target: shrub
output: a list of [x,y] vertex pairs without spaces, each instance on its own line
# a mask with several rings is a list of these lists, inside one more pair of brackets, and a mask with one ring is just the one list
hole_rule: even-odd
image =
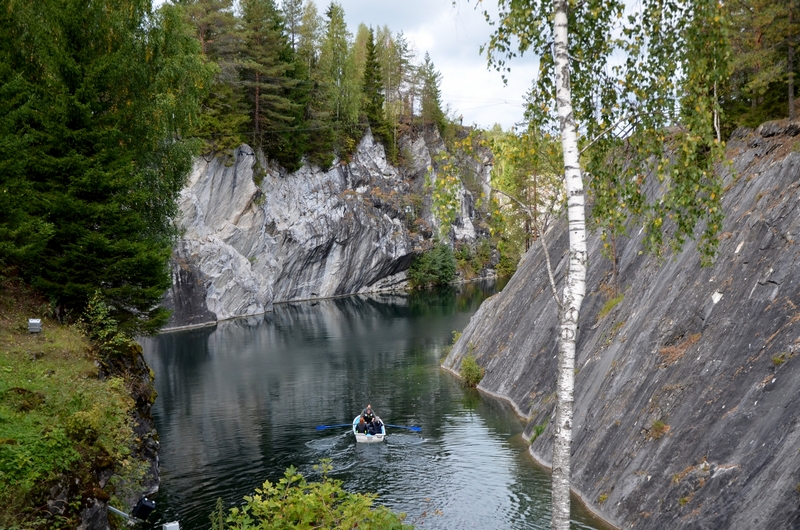
[[422,288],[436,286],[446,285],[453,281],[455,277],[456,262],[452,250],[446,245],[442,244],[438,244],[430,250],[415,258],[409,269],[408,274],[409,283],[412,288]]
[[465,385],[469,387],[475,387],[483,378],[485,374],[485,369],[477,364],[475,357],[470,354],[462,360],[460,371],[460,375],[463,380]]
[[340,481],[328,478],[331,467],[329,460],[323,460],[320,466],[314,466],[322,471],[322,482],[309,482],[293,467],[287,468],[283,478],[274,484],[267,480],[252,496],[244,496],[244,506],[231,508],[226,517],[223,510],[220,500],[210,517],[212,530],[235,529],[239,530],[265,528],[276,530],[323,528],[357,528],[365,530],[408,529],[413,527],[402,524],[406,514],[397,514],[382,506],[373,506],[376,495],[351,493],[344,490]]

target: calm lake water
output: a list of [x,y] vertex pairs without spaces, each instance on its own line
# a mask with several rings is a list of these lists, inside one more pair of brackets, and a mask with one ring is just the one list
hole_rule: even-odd
[[[378,502],[408,515],[407,522],[433,529],[549,529],[550,478],[532,462],[520,435],[525,425],[506,404],[461,387],[458,380],[438,367],[454,330],[462,330],[483,300],[495,291],[490,285],[472,284],[453,289],[408,296],[358,296],[329,300],[276,305],[273,314],[224,322],[212,327],[169,333],[143,340],[145,358],[155,372],[158,397],[153,412],[161,443],[161,491],[153,497],[158,506],[147,527],[158,529],[163,522],[179,520],[182,530],[208,529],[208,516],[220,496],[228,508],[238,503],[266,480],[278,481],[288,466],[294,466],[311,481],[320,478],[314,467],[322,459],[331,459],[333,478],[340,479],[347,491],[378,493]],[[391,428],[384,444],[357,444],[347,428],[316,430],[315,426],[348,423],[369,402],[387,424],[422,426],[422,432]],[[574,529],[598,528],[586,514],[574,513]]]

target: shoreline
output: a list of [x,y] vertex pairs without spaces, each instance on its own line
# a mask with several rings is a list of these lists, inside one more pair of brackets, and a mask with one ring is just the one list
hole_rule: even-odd
[[[602,515],[598,513],[594,507],[588,502],[582,492],[573,487],[571,483],[570,488],[571,496],[581,504],[582,508],[594,518],[606,525],[608,530],[622,530],[617,526]],[[519,417],[527,422],[530,421],[526,415],[522,414],[516,403],[507,397],[482,388],[478,384],[475,388],[481,393],[498,400],[508,403]],[[526,452],[531,458],[536,465],[552,474],[552,467],[541,460],[531,451],[529,446]],[[451,374],[459,379],[462,379],[457,372],[440,364],[439,368]],[[528,444],[530,439],[526,439],[523,432],[522,439]]]
[[[330,300],[345,298],[360,295],[390,294],[399,295],[409,295],[412,291],[408,289],[381,289],[383,290],[366,291],[323,297],[308,298],[278,301],[271,304],[271,306],[303,302],[308,302]],[[168,327],[163,328],[156,333],[156,335],[201,328],[215,326],[219,323],[241,318],[258,317],[274,312],[271,309],[263,312],[243,315],[238,315],[207,322],[182,326]],[[477,277],[469,280],[462,280],[447,285],[451,286],[466,285],[472,283],[491,280],[496,282],[501,277],[493,273],[493,275]]]

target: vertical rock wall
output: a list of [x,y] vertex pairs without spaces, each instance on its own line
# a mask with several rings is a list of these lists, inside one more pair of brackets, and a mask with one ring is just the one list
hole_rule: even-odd
[[[800,164],[800,126],[769,122],[755,131],[739,131],[728,143],[732,166],[725,166],[724,225],[720,234],[719,256],[712,267],[700,268],[697,248],[691,243],[681,252],[661,260],[642,254],[640,227],[630,226],[631,239],[618,242],[620,281],[624,298],[606,314],[600,312],[610,297],[610,262],[601,257],[601,241],[591,237],[587,294],[580,317],[573,433],[573,487],[596,512],[622,528],[785,529],[800,528],[800,455]],[[478,388],[511,401],[521,415],[528,417],[527,437],[548,424],[529,450],[541,463],[550,463],[553,429],[549,422],[555,403],[557,310],[546,277],[543,255],[538,244],[528,253],[504,291],[483,304],[443,364],[455,372],[469,351],[487,371]],[[564,222],[547,234],[559,282],[566,268],[567,233]]]
[[[273,302],[318,298],[402,287],[406,270],[416,254],[430,246],[435,223],[430,212],[430,200],[414,205],[410,196],[425,192],[425,177],[432,171],[432,154],[445,148],[439,136],[404,139],[403,150],[409,155],[403,170],[388,164],[382,146],[367,133],[349,162],[337,161],[328,171],[306,164],[293,174],[269,165],[245,144],[230,157],[198,158],[186,187],[180,195],[180,213],[176,220],[181,233],[172,257],[173,285],[163,303],[174,312],[169,327],[182,327],[270,311]],[[475,230],[469,217],[474,211],[472,195],[463,189],[461,213],[454,228],[458,239],[475,240]]]

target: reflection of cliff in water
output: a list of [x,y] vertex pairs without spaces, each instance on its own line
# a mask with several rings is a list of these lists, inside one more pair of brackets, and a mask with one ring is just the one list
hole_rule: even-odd
[[[247,494],[266,477],[275,478],[275,471],[297,464],[288,448],[296,444],[297,433],[313,433],[315,424],[348,421],[369,401],[375,401],[381,415],[388,418],[412,417],[429,425],[439,425],[446,410],[437,404],[443,398],[425,382],[444,376],[437,370],[439,352],[450,339],[453,329],[461,329],[489,293],[479,285],[469,285],[412,294],[373,294],[312,301],[276,304],[272,313],[220,322],[215,326],[168,333],[142,340],[146,359],[155,372],[159,396],[153,411],[163,443],[161,456],[170,490],[192,490],[192,480],[219,466],[231,473],[204,485],[203,496],[181,502],[213,504],[217,495],[235,499]],[[179,477],[169,462],[180,462]],[[286,429],[287,422],[297,429]]]

